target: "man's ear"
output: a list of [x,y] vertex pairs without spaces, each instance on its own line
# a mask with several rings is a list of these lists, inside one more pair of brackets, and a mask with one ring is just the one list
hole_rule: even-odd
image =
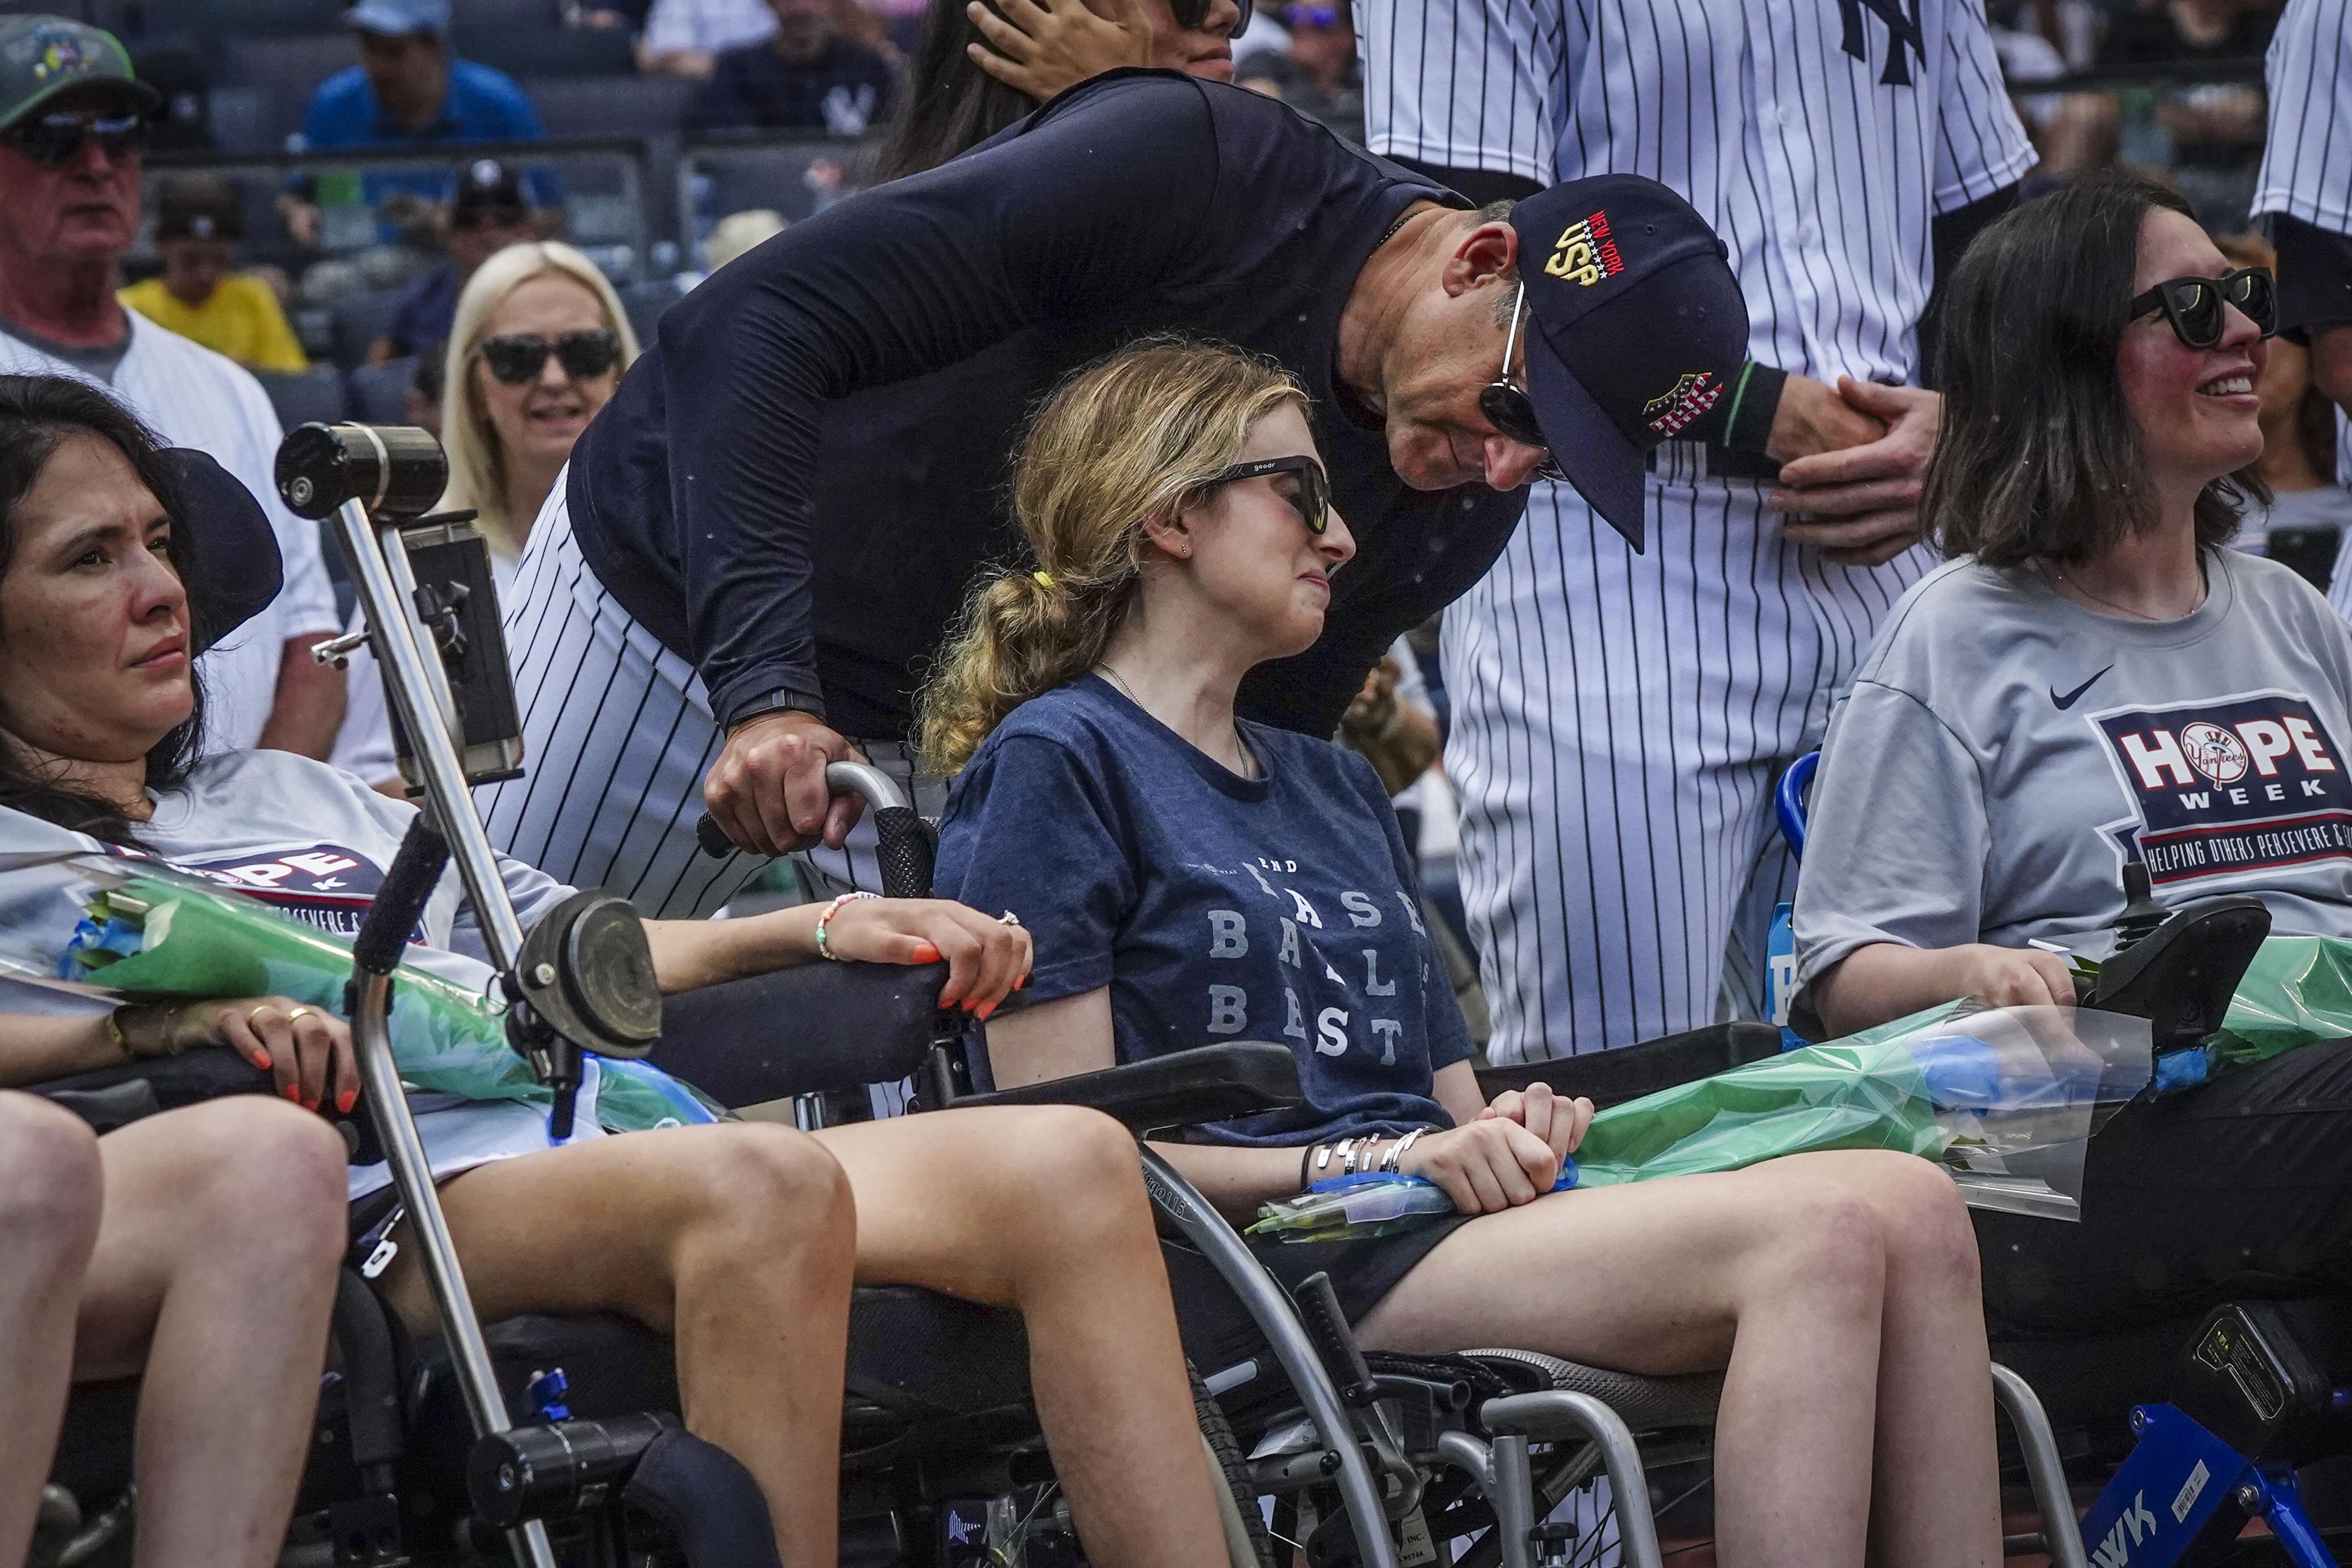
[[1519,238],[1515,228],[1506,221],[1485,222],[1463,234],[1446,262],[1441,279],[1449,295],[1459,296],[1493,279],[1511,273],[1517,263]]

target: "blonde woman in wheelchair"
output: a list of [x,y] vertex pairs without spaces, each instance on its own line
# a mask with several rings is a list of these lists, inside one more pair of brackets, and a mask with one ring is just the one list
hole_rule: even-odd
[[[1367,764],[1323,741],[1235,720],[1235,690],[1254,668],[1311,646],[1356,542],[1333,510],[1301,388],[1280,369],[1226,349],[1161,340],[1129,348],[1066,382],[1034,421],[1015,479],[1014,508],[1037,563],[980,585],[922,710],[927,763],[958,777],[943,825],[937,888],[987,913],[1011,910],[1036,942],[1029,1005],[989,1023],[989,1058],[1004,1088],[1233,1038],[1286,1041],[1298,1059],[1304,1105],[1208,1130],[1208,1140],[1161,1151],[1234,1218],[1340,1170],[1395,1169],[1436,1182],[1458,1213],[1421,1229],[1370,1241],[1267,1245],[1259,1256],[1286,1285],[1326,1270],[1365,1347],[1428,1354],[1503,1344],[1643,1375],[1726,1371],[1715,1444],[1717,1545],[1728,1564],[1991,1564],[2001,1557],[1991,1389],[1970,1226],[1952,1182],[1931,1163],[1883,1151],[1802,1154],[1739,1172],[1587,1192],[1551,1190],[1593,1109],[1540,1088],[1482,1100],[1462,1020],[1420,919],[1413,879],[1385,792]],[[1197,1341],[1227,1331],[1214,1307],[1179,1301]]]

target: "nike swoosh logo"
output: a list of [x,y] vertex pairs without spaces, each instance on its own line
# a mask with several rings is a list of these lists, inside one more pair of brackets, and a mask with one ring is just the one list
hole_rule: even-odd
[[2060,695],[2053,687],[2050,689],[2050,695],[2054,706],[2061,711],[2070,710],[2080,698],[2095,684],[2114,668],[2112,664],[2101,670],[2064,695]]

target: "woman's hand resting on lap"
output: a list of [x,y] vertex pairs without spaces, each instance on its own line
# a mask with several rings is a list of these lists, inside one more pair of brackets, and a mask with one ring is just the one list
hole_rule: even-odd
[[948,900],[857,900],[843,905],[827,924],[827,945],[844,960],[907,964],[948,962],[950,973],[940,993],[941,1007],[960,1006],[985,1020],[1008,994],[1026,984],[1034,960],[1029,932]]
[[1450,1130],[1423,1135],[1408,1149],[1399,1167],[1404,1173],[1424,1177],[1441,1187],[1465,1214],[1493,1213],[1527,1204],[1552,1190],[1565,1157],[1580,1145],[1595,1110],[1591,1100],[1557,1097],[1546,1085],[1537,1084],[1523,1091],[1507,1091],[1484,1109],[1475,1121]]
[[317,1111],[331,1090],[336,1110],[348,1112],[356,1102],[361,1084],[348,1024],[322,1010],[281,995],[173,1003],[163,1021],[182,1044],[215,1043],[232,1047],[257,1068],[270,1071],[282,1096]]

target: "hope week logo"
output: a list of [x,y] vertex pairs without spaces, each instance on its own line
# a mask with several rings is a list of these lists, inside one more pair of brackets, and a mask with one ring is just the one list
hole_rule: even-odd
[[2155,886],[2352,857],[2352,777],[2347,774],[2344,754],[2309,702],[2290,693],[2264,691],[2151,709],[2117,709],[2086,715],[2108,742],[2108,754],[2137,817],[2108,825],[2126,858],[2145,860]]

